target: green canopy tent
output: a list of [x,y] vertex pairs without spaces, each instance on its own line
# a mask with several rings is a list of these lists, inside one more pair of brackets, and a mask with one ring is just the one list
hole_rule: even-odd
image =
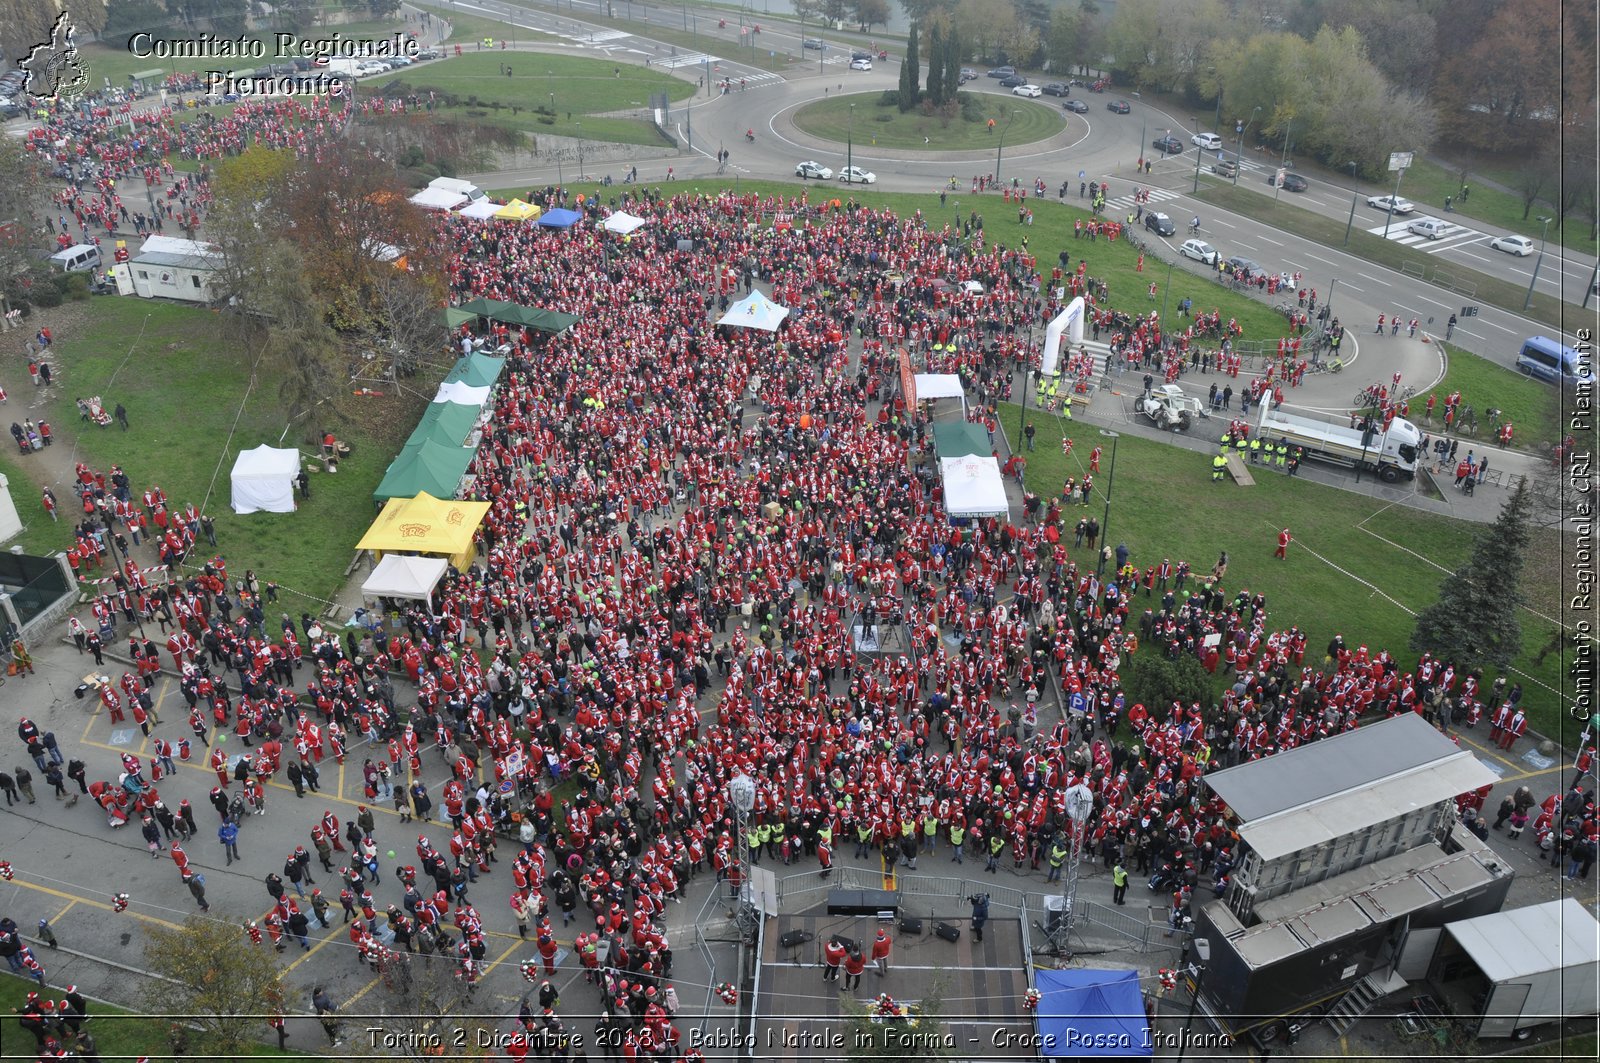
[[444,379],[443,383],[452,383],[461,382],[473,387],[491,386],[496,383],[504,369],[505,359],[499,357],[477,353],[459,359]]
[[973,455],[988,457],[992,455],[994,448],[989,442],[987,433],[983,426],[969,422],[934,423],[933,432],[936,450],[939,458],[944,459]]
[[408,442],[427,440],[451,447],[463,448],[478,419],[480,411],[475,408],[448,402],[436,402],[430,404],[418,423]]
[[473,448],[438,442],[430,438],[413,438],[400,452],[390,465],[382,481],[374,493],[374,498],[381,502],[393,498],[411,498],[422,492],[441,498],[453,498],[476,452]]
[[441,311],[440,320],[445,327],[453,330],[464,324],[468,324],[476,320],[478,315],[460,308],[446,307]]
[[573,326],[580,320],[579,316],[556,312],[540,308],[526,308],[529,313],[529,318],[525,323],[536,330],[553,334],[560,334]]

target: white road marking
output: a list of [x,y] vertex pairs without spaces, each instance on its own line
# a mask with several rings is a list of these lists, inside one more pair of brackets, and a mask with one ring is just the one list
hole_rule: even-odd
[[1264,241],[1272,244],[1276,246],[1284,246],[1282,243],[1265,237],[1257,237]]
[[1333,267],[1337,268],[1337,264],[1313,254],[1307,253],[1307,257],[1318,261]]

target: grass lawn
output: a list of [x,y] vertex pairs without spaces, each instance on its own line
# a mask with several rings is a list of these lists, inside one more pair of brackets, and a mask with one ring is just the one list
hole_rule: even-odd
[[[364,81],[363,87],[405,86],[405,91],[437,92],[445,115],[463,116],[537,134],[544,133],[626,143],[658,145],[663,142],[652,124],[643,119],[651,94],[665,92],[674,100],[693,95],[694,84],[640,66],[572,56],[490,51],[474,52]],[[551,109],[553,93],[555,116],[537,114],[535,108]],[[616,112],[634,112],[639,118],[619,117]],[[508,66],[514,73],[508,78],[502,71]]]
[[[1514,425],[1513,445],[1545,453],[1566,434],[1558,412],[1556,388],[1449,345],[1444,345],[1449,360],[1447,373],[1433,393],[1438,396],[1436,424],[1442,415],[1444,397],[1459,390],[1465,403],[1474,407],[1479,419],[1478,438],[1489,440],[1494,427],[1483,413],[1490,405],[1502,410],[1502,419],[1509,419]],[[1425,405],[1427,395],[1412,399],[1413,413]]]
[[551,42],[558,39],[553,36],[475,14],[471,14],[434,3],[419,3],[414,6],[446,21],[452,30],[446,41],[473,44],[486,38],[492,38],[497,41],[503,38],[514,42]]
[[[1347,644],[1389,649],[1408,669],[1416,660],[1407,647],[1416,611],[1435,601],[1443,571],[1464,561],[1481,526],[1420,512],[1297,478],[1258,472],[1252,488],[1211,483],[1209,457],[1126,434],[1117,439],[1117,468],[1107,543],[1129,545],[1132,562],[1142,569],[1166,559],[1187,559],[1197,572],[1208,572],[1222,550],[1230,555],[1226,589],[1265,593],[1273,630],[1296,624],[1308,633],[1308,661],[1318,660],[1334,633],[1343,634]],[[1065,476],[1081,477],[1094,444],[1105,447],[1096,488],[1109,483],[1110,443],[1087,423],[1068,426],[1076,442],[1070,459],[1061,453],[1062,420],[1035,415],[1036,446],[1027,471],[1028,486],[1043,497],[1058,496]],[[1553,655],[1536,667],[1531,659],[1554,632],[1554,625],[1523,611],[1524,653],[1518,662],[1534,729],[1556,738],[1567,719],[1546,686],[1571,688]],[[1552,617],[1560,614],[1562,596],[1555,534],[1540,529],[1524,570],[1523,589],[1531,608]],[[1295,537],[1287,563],[1273,559],[1276,532],[1287,525]],[[1071,505],[1063,511],[1068,531],[1081,515],[1103,516],[1102,495],[1087,510]],[[1015,405],[1001,408],[1002,423],[1015,427],[1021,410]]]
[[[1074,267],[1080,256],[1088,261],[1090,275],[1108,280],[1111,307],[1141,314],[1160,307],[1169,276],[1164,264],[1148,255],[1143,273],[1136,269],[1139,254],[1126,240],[1089,242],[1072,238],[1074,219],[1091,217],[1070,200],[1064,205],[1049,197],[1028,201],[1036,213],[1033,226],[1018,226],[1015,211],[996,194],[969,195],[965,190],[949,195],[942,206],[938,194],[885,192],[834,182],[778,182],[706,177],[656,186],[667,194],[714,193],[725,188],[758,195],[791,197],[805,193],[813,205],[833,199],[851,200],[873,208],[889,208],[905,218],[919,213],[933,226],[977,212],[985,222],[986,246],[1018,247],[1025,234],[1043,276],[1048,277],[1060,251],[1067,251]],[[1241,324],[1246,341],[1274,341],[1284,334],[1285,320],[1264,301],[1225,289],[1213,281],[1209,269],[1172,254],[1170,317],[1184,297],[1192,298],[1197,312],[1219,309],[1224,321],[1233,316]],[[489,190],[496,198],[528,195],[528,186]],[[620,202],[617,187],[591,189],[602,201]],[[1152,234],[1139,230],[1150,246],[1167,254]],[[1157,300],[1152,304],[1146,291],[1151,280],[1158,284]],[[592,191],[569,183],[575,191]]]
[[[843,144],[852,131],[856,145],[937,151],[994,148],[1004,128],[1004,143],[1019,146],[1051,137],[1063,129],[1066,121],[1058,109],[1019,97],[1000,97],[985,93],[975,95],[981,106],[981,116],[972,121],[960,116],[948,121],[937,115],[927,117],[918,110],[903,113],[893,104],[884,107],[882,92],[834,95],[801,107],[793,119],[804,132]],[[986,123],[995,121],[993,130]]]
[[[1467,299],[1521,313],[1526,287],[1451,262],[1441,265],[1434,256],[1364,231],[1361,227],[1382,220],[1382,214],[1362,205],[1358,210],[1348,249],[1351,255],[1397,270],[1412,266],[1412,273],[1434,281],[1439,275],[1472,285],[1474,294]],[[1285,202],[1273,202],[1255,193],[1203,175],[1199,199],[1339,250],[1343,248],[1346,221],[1327,218]],[[1536,294],[1526,316],[1557,329],[1564,329],[1571,320],[1582,320],[1583,311],[1577,306],[1543,294]]]
[[[276,27],[252,29],[245,34],[247,38],[264,42],[267,55],[260,59],[165,59],[135,56],[126,48],[98,42],[81,43],[78,50],[88,64],[91,82],[99,83],[101,78],[109,77],[112,87],[126,87],[128,74],[159,68],[172,72],[186,73],[206,69],[243,70],[288,60],[276,56],[274,36]],[[307,37],[327,36],[336,31],[347,38],[382,39],[407,29],[407,22],[397,19],[390,21],[364,21],[330,25],[300,34]],[[174,39],[193,39],[197,31],[192,27],[177,23],[163,27],[150,26],[151,33],[169,32]]]
[[[100,1057],[110,1063],[128,1063],[141,1056],[170,1060],[172,1049],[166,1038],[168,1024],[163,1020],[153,1020],[135,1012],[91,1000],[88,1010],[92,1020],[87,1027],[97,1041]],[[32,1035],[22,1029],[15,1012],[23,1006],[28,992],[39,989],[33,981],[7,973],[0,977],[0,1048],[5,1059],[34,1059]],[[252,1046],[248,1054],[255,1057],[325,1061],[325,1057],[283,1050],[263,1044]],[[41,997],[59,999],[61,986],[51,986]],[[50,952],[41,948],[42,958],[48,966]],[[262,1021],[263,1036],[274,1036]]]
[[[1444,217],[1444,196],[1452,196],[1454,213],[1493,234],[1501,233],[1527,235],[1537,238],[1540,234],[1539,216],[1554,216],[1555,208],[1543,199],[1535,201],[1525,218],[1521,196],[1515,193],[1518,177],[1515,169],[1485,175],[1514,190],[1506,192],[1474,180],[1472,169],[1468,168],[1466,180],[1470,193],[1464,210],[1458,197],[1462,186],[1461,169],[1420,158],[1406,172],[1402,184],[1402,194],[1437,217]],[[1600,248],[1592,237],[1590,224],[1575,212],[1560,224],[1552,222],[1548,237],[1553,248],[1558,244],[1594,255]],[[1545,197],[1554,195],[1558,185],[1553,178]]]
[[[115,462],[126,470],[137,492],[159,483],[177,511],[190,501],[214,516],[220,552],[240,576],[247,567],[281,585],[283,612],[317,611],[317,599],[331,599],[354,552],[354,542],[375,515],[371,494],[420,412],[420,401],[378,397],[363,399],[390,422],[383,430],[336,429],[353,447],[335,476],[312,471],[312,496],[296,513],[235,515],[230,508],[230,471],[238,452],[264,444],[279,445],[286,426],[274,385],[277,369],[263,363],[251,388],[252,353],[219,338],[211,311],[134,298],[100,297],[91,302],[87,327],[60,336],[54,348],[60,391],[49,418],[62,434],[72,436],[83,461],[104,472]],[[76,414],[75,398],[100,394],[109,410],[120,400],[129,410],[131,431],[85,425]],[[42,525],[54,550],[70,545],[71,492],[58,486],[63,523]],[[36,488],[14,489],[21,508],[36,525]],[[295,426],[281,445],[305,447],[305,424]]]

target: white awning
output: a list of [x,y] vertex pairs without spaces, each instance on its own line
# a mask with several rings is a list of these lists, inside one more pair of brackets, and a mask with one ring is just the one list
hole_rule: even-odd
[[790,312],[788,308],[783,307],[773,302],[757,290],[742,300],[733,304],[719,320],[718,324],[774,332]]
[[1009,509],[1003,478],[996,458],[968,455],[960,457],[941,459],[941,469],[946,513],[953,518],[1007,516]]
[[964,398],[964,390],[959,376],[952,374],[916,374],[914,379],[918,401],[931,399],[948,398]]
[[468,202],[468,197],[460,193],[438,188],[428,187],[410,197],[410,202],[424,209],[444,211],[450,211]]
[[429,601],[433,590],[448,568],[449,562],[443,558],[407,555],[391,553],[385,555],[362,585],[363,596],[376,597],[380,596],[413,600]]
[[458,405],[480,408],[487,402],[492,389],[487,386],[472,386],[460,381],[441,384],[433,402],[446,402]]
[[603,226],[607,231],[620,235],[626,235],[648,223],[646,219],[635,216],[623,211],[613,213],[605,219]]
[[484,199],[480,199],[463,208],[458,212],[460,216],[477,220],[482,220],[493,218],[503,205]]

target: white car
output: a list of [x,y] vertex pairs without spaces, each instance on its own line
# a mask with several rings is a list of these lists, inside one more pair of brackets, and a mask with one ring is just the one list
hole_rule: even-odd
[[984,286],[978,281],[969,279],[961,282],[960,288],[965,294],[974,296],[984,294]]
[[1534,253],[1534,242],[1528,237],[1511,235],[1492,238],[1489,242],[1489,248],[1526,258]]
[[1223,147],[1223,140],[1215,133],[1204,132],[1194,134],[1191,138],[1191,143],[1204,150],[1217,150]]
[[834,174],[833,170],[813,160],[809,160],[797,164],[795,174],[803,179],[815,179],[828,180],[833,178]]
[[847,183],[862,183],[870,185],[876,183],[876,174],[859,167],[851,166],[843,169],[838,173],[838,180]]
[[851,70],[864,71],[869,71],[873,69],[873,62],[869,59],[855,59],[850,62],[849,67]]
[[1016,86],[1011,90],[1013,95],[1024,97],[1036,98],[1042,96],[1042,87],[1030,83]]
[[1221,254],[1207,242],[1197,239],[1188,239],[1179,248],[1180,255],[1203,263],[1207,265],[1215,265]]
[[1415,210],[1415,206],[1409,201],[1390,195],[1367,197],[1368,206],[1382,211],[1390,212],[1392,203],[1392,212],[1397,215],[1409,214]]

